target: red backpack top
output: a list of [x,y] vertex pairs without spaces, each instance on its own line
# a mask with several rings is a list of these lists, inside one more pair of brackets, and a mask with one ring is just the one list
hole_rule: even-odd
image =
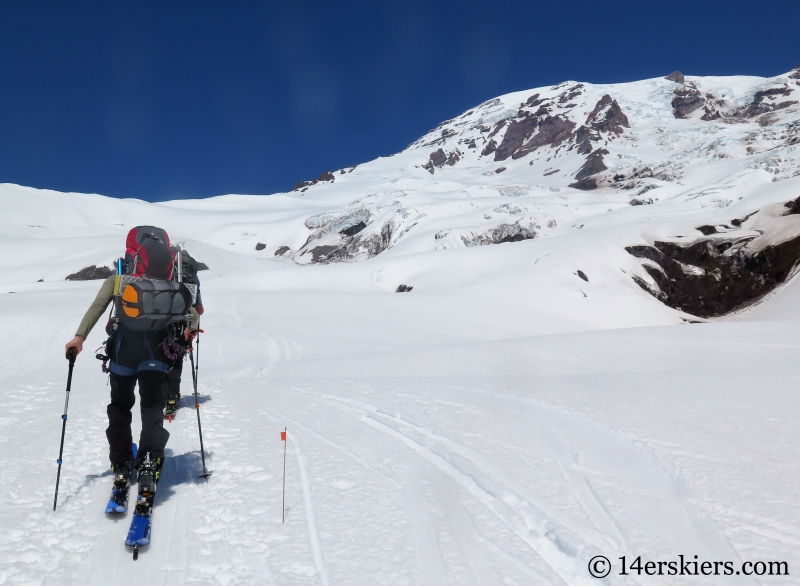
[[129,231],[126,242],[126,249],[124,267],[124,274],[136,276],[147,276],[171,281],[174,265],[174,254],[171,250],[169,236],[163,229],[151,226],[137,226]]

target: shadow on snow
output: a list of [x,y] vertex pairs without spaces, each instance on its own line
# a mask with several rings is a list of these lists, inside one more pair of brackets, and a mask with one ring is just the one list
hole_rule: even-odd
[[[179,405],[179,409],[184,408],[193,408],[195,403],[194,402],[194,395],[193,394],[189,395],[182,395],[180,399]],[[198,395],[198,403],[202,405],[203,404],[211,400],[211,397],[207,395]]]
[[[165,459],[158,485],[156,507],[159,502],[163,503],[175,494],[174,487],[184,484],[199,484],[204,483],[205,479],[199,477],[203,470],[201,457],[199,451],[186,453],[174,457],[172,450],[168,449],[165,452]],[[207,465],[211,455],[207,451],[206,456]]]

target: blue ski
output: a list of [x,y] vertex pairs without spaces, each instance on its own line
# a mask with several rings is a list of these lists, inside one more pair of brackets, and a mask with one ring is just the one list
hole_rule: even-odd
[[139,491],[125,545],[133,548],[133,560],[137,560],[140,547],[149,545],[151,532],[151,519],[154,506],[154,499],[161,466],[163,459],[159,458],[154,461],[150,459],[149,452],[139,467]]
[[138,495],[135,510],[125,544],[128,547],[134,547],[133,558],[135,561],[138,557],[138,547],[149,545],[151,530],[151,519],[153,504],[153,498]]

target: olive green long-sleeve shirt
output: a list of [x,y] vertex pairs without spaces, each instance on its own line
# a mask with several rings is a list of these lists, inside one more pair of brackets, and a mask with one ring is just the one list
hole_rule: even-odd
[[113,292],[116,275],[112,275],[104,281],[95,299],[90,306],[83,318],[76,333],[85,339],[108,307],[113,298]]
[[[76,333],[85,339],[106,310],[113,299],[114,287],[115,279],[116,275],[112,275],[104,281],[95,299],[90,306],[83,318]],[[190,310],[191,319],[189,321],[189,327],[193,330],[199,329],[199,316],[193,307]]]

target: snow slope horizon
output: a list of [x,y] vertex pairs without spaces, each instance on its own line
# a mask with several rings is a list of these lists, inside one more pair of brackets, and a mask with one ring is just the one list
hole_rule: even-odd
[[[499,103],[450,121],[402,153],[345,170],[292,193],[158,203],[0,186],[0,464],[0,528],[0,582],[27,584],[592,584],[586,565],[593,555],[658,561],[698,555],[701,561],[787,561],[793,576],[800,561],[798,435],[796,303],[800,281],[790,276],[752,307],[709,321],[666,306],[632,278],[651,284],[654,263],[632,255],[625,248],[663,242],[721,242],[743,238],[755,251],[796,238],[800,225],[784,204],[800,196],[791,126],[799,115],[795,105],[739,119],[759,92],[794,82],[793,73],[777,78],[685,78],[703,92],[693,118],[674,118],[670,98],[693,87],[665,79],[585,88],[558,106],[574,83],[501,97]],[[106,265],[119,255],[130,226],[156,223],[211,268],[201,273],[204,301],[200,386],[204,437],[213,478],[198,484],[199,457],[194,414],[184,407],[173,424],[154,523],[153,544],[134,565],[123,545],[127,522],[102,518],[110,484],[104,432],[107,383],[90,351],[105,338],[96,327],[76,365],[58,512],[50,511],[66,369],[62,350],[101,283],[62,281],[88,264]],[[511,127],[532,130],[515,153],[542,133],[548,116],[576,121],[570,138],[500,161],[466,145],[494,131],[501,147]],[[651,576],[653,584],[787,584],[790,577]],[[588,177],[598,184],[590,192],[567,185],[599,147],[621,161]],[[287,524],[280,524],[281,445],[277,433],[289,426]],[[589,153],[576,132],[607,92],[600,118],[623,132],[592,128]],[[521,107],[535,93],[550,102],[548,115],[525,115]],[[643,578],[613,574],[604,583],[639,584]],[[713,91],[728,102],[721,105],[703,95]],[[702,121],[706,106],[722,118]],[[613,99],[631,125],[622,127]],[[649,198],[653,204],[630,205],[631,199]],[[554,162],[564,173],[545,174]]]

